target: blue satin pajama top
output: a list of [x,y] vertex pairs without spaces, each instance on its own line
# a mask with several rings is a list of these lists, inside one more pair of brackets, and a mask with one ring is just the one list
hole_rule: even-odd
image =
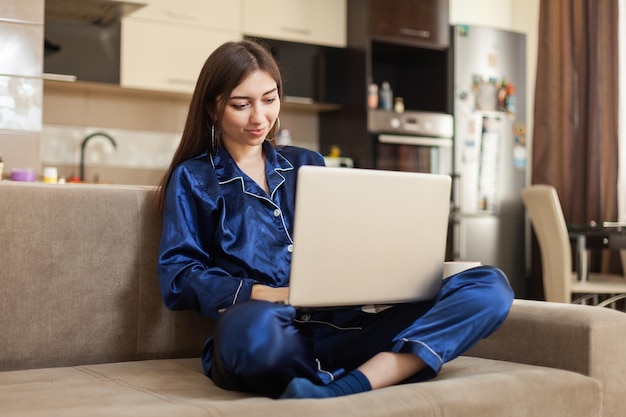
[[297,169],[303,165],[324,165],[323,157],[319,153],[296,147],[285,147],[277,149],[267,142],[263,144],[266,159],[266,176],[270,191],[269,195],[240,169],[224,149],[213,155],[205,154],[181,163],[174,171],[166,190],[158,268],[161,291],[166,305],[172,310],[191,309],[215,319],[219,316],[218,311],[241,301],[250,300],[252,285],[259,283],[275,287],[288,286],[293,246],[293,226]]

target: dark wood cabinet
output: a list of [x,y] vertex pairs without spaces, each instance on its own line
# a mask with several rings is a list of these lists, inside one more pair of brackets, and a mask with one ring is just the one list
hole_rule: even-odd
[[412,43],[425,46],[429,45],[435,48],[447,48],[449,44],[449,21],[448,0],[369,0],[370,6],[370,35],[374,37],[380,37],[392,39],[404,43]]
[[[449,43],[448,0],[348,0],[348,46],[346,52],[345,100],[340,110],[320,114],[320,151],[327,155],[332,146],[338,146],[344,156],[353,158],[355,166],[361,168],[377,168],[377,141],[375,136],[368,128],[367,90],[370,82],[380,86],[385,80],[391,85],[394,97],[402,97],[406,111],[420,111],[449,113],[448,47]],[[427,31],[429,36],[417,36],[412,32]]]

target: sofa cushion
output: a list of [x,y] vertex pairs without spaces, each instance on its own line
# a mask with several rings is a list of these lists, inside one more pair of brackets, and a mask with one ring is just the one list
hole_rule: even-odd
[[0,416],[62,416],[66,417],[107,416],[178,416],[252,416],[293,417],[295,412],[299,416],[429,416],[464,417],[470,415],[485,417],[518,416],[547,416],[592,417],[601,415],[601,387],[597,381],[577,373],[547,368],[479,358],[461,357],[445,365],[439,377],[427,382],[400,385],[358,395],[324,400],[272,400],[217,388],[202,372],[199,358],[123,362],[97,365],[4,372],[0,373]]
[[0,273],[3,295],[0,305],[0,370],[10,370],[136,360],[198,356],[205,338],[212,332],[213,323],[193,312],[171,312],[164,306],[159,289],[156,267],[161,230],[160,215],[155,206],[155,191],[153,187],[68,184],[64,185],[0,181]]

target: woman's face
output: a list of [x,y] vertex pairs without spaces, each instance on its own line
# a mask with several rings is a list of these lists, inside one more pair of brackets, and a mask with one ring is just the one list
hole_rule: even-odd
[[222,139],[225,147],[230,150],[236,147],[257,146],[263,142],[277,119],[280,108],[279,94],[275,80],[266,72],[259,70],[253,72],[242,81],[232,92],[228,99],[221,119]]

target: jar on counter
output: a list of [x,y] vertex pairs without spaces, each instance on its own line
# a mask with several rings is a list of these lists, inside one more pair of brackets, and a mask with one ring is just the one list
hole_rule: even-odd
[[57,183],[58,181],[58,171],[56,167],[45,167],[43,170],[43,182],[46,183]]
[[35,170],[31,168],[13,168],[11,172],[11,181],[30,182],[35,182],[37,178],[37,175]]
[[394,111],[397,113],[403,113],[405,109],[404,102],[402,97],[397,97],[394,102]]

